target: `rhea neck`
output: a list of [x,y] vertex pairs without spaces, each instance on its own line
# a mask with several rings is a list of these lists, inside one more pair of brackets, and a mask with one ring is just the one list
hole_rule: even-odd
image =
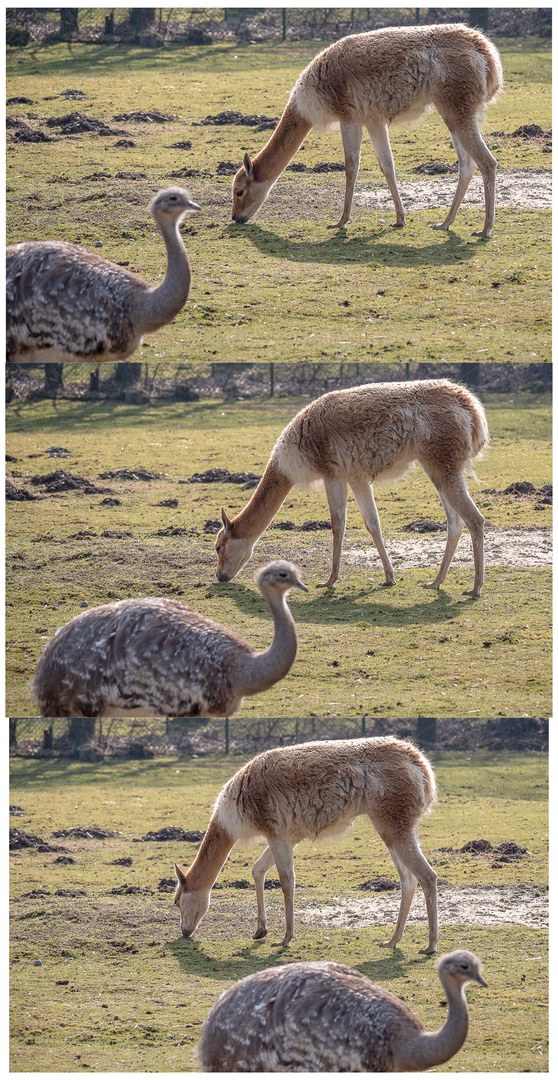
[[156,222],[162,234],[167,254],[167,268],[163,282],[157,288],[151,289],[141,297],[140,306],[143,333],[155,330],[168,323],[183,307],[189,295],[191,280],[191,272],[188,256],[179,229],[180,219],[172,219],[163,214]]
[[274,624],[274,636],[270,647],[263,652],[255,654],[244,662],[241,669],[237,669],[238,689],[243,696],[249,696],[267,690],[286,675],[291,668],[297,653],[297,638],[294,620],[286,602],[286,593],[270,589],[264,596],[272,615]]
[[[469,1018],[464,984],[449,978],[443,985],[448,1002],[448,1014],[445,1024],[436,1032],[421,1032],[411,1041],[405,1043],[404,1053],[398,1063],[399,1070],[403,1071],[407,1070],[420,1071],[447,1062],[461,1047],[467,1038]],[[405,1060],[407,1052],[410,1058]]]
[[263,533],[275,516],[293,485],[286,475],[279,469],[273,455],[265,468],[264,473],[249,502],[236,516],[233,521],[235,535],[244,538],[254,541]]
[[279,177],[301,145],[312,126],[302,115],[290,99],[281,118],[269,141],[253,159],[252,163],[256,180],[272,183]]

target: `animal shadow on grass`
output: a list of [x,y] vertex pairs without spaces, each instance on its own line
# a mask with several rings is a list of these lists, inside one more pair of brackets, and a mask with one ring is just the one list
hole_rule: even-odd
[[[313,623],[337,625],[341,619],[345,623],[356,623],[364,621],[374,626],[383,626],[445,623],[449,618],[461,616],[464,604],[478,603],[479,597],[462,594],[455,582],[456,593],[451,595],[441,588],[427,592],[414,603],[389,607],[389,590],[373,583],[369,586],[354,590],[347,586],[351,595],[345,596],[332,589],[321,589],[316,597],[312,598],[313,587],[309,585],[311,598],[299,601],[291,596],[288,601],[290,609],[296,624]],[[265,605],[248,584],[233,581],[223,585],[210,585],[206,594],[207,598],[218,598],[226,588],[229,597],[242,613],[252,615],[268,615]]]
[[[420,247],[413,247],[400,242],[398,236],[387,227],[369,234],[365,237],[348,235],[341,229],[323,241],[295,240],[277,234],[258,225],[250,223],[240,226],[233,224],[227,226],[225,233],[233,240],[247,238],[265,255],[275,252],[283,258],[300,263],[352,264],[381,263],[392,267],[450,266],[475,257],[478,251],[479,238],[462,238],[450,232],[444,232],[442,241],[437,233],[436,242]],[[385,241],[379,240],[384,236],[389,238]]]
[[[230,957],[221,960],[205,949],[203,942],[194,938],[184,939],[168,942],[166,949],[176,960],[180,971],[188,975],[201,975],[218,980],[233,977],[237,980],[262,969],[280,965],[295,960],[316,959],[311,942],[305,940],[302,931],[290,947],[276,948],[271,954],[267,951],[261,956],[263,941],[249,940],[243,945],[235,949],[231,943]],[[351,964],[373,981],[381,984],[405,974],[405,969],[412,964],[428,965],[432,963],[433,955],[408,958],[398,946],[377,958]],[[381,951],[373,935],[367,948],[369,954],[373,954],[376,948]],[[371,928],[372,935],[376,929],[380,941],[382,927]]]

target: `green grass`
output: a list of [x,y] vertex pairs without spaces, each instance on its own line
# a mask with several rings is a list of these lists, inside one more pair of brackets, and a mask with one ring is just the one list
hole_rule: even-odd
[[[36,105],[10,107],[10,115],[21,115],[26,107],[38,121],[77,110],[129,131],[136,147],[118,148],[118,138],[86,133],[47,144],[9,144],[7,155],[7,239],[65,239],[91,246],[101,238],[104,258],[125,262],[155,283],[164,268],[164,249],[145,208],[154,190],[169,183],[185,183],[203,209],[182,227],[195,274],[190,300],[171,325],[149,337],[140,356],[173,360],[304,360],[320,358],[355,360],[489,360],[524,362],[550,360],[550,211],[500,208],[489,244],[470,235],[481,223],[481,206],[462,209],[450,233],[432,232],[441,210],[417,210],[403,232],[391,230],[392,209],[356,206],[349,229],[340,233],[326,229],[339,216],[344,186],[343,174],[284,173],[256,220],[241,228],[230,223],[230,176],[216,175],[219,162],[240,162],[243,151],[257,152],[268,136],[249,127],[200,126],[201,119],[227,109],[278,117],[296,77],[322,45],[291,42],[253,46],[242,44],[148,50],[132,46],[50,45],[9,51],[7,96],[28,95]],[[489,111],[484,131],[508,132],[508,136],[486,136],[503,170],[530,170],[550,169],[540,141],[510,137],[520,125],[535,121],[545,130],[551,123],[550,42],[527,39],[522,42],[500,42],[507,88]],[[435,111],[417,128],[394,128],[391,136],[399,181],[415,182],[414,169],[426,160],[456,158],[447,130]],[[339,133],[312,133],[294,160],[310,167],[321,161],[343,161]],[[370,149],[365,147],[357,193],[386,189]],[[152,125],[112,121],[115,114],[154,109],[178,117],[173,123]],[[69,86],[83,89],[88,99],[72,103],[56,95]],[[171,149],[173,142],[190,139],[190,150]]]
[[[213,466],[261,472],[277,435],[304,401],[284,400],[182,404],[157,402],[145,409],[113,402],[54,401],[20,402],[7,407],[8,450],[18,460],[10,466],[31,491],[30,476],[63,468],[112,490],[122,505],[102,506],[105,496],[71,492],[33,502],[8,504],[7,715],[26,716],[36,711],[28,687],[40,653],[55,629],[79,612],[83,599],[91,605],[135,595],[171,595],[238,631],[258,648],[266,648],[271,636],[269,614],[252,576],[269,558],[284,557],[296,561],[311,592],[289,601],[298,626],[299,654],[289,676],[265,694],[244,700],[243,716],[419,716],[517,716],[550,714],[550,570],[503,566],[489,567],[483,596],[478,602],[461,594],[472,580],[472,565],[451,568],[443,590],[425,593],[421,586],[433,572],[418,566],[397,571],[398,586],[384,591],[378,562],[372,570],[350,564],[349,553],[371,548],[371,540],[351,499],[341,578],[333,593],[315,588],[330,573],[331,531],[266,530],[257,545],[254,558],[227,588],[215,582],[214,534],[204,532],[205,522],[218,520],[221,505],[236,513],[250,495],[233,484],[184,484],[179,481]],[[534,529],[549,523],[550,507],[535,512],[533,500],[482,492],[486,488],[501,491],[514,481],[528,479],[538,487],[550,478],[550,395],[511,394],[485,401],[493,441],[488,455],[476,465],[479,481],[470,488],[487,521],[505,537],[507,528]],[[387,545],[404,538],[403,525],[426,515],[444,520],[435,490],[419,467],[393,488],[378,487],[378,506]],[[324,492],[292,490],[277,517],[277,523],[329,520]],[[100,473],[120,468],[143,468],[162,475],[150,483],[97,479]],[[53,445],[66,446],[73,456],[66,460],[36,455]],[[168,497],[178,498],[178,509],[157,506]],[[174,528],[187,529],[186,535],[171,535]]]
[[[251,940],[255,919],[255,894],[226,887],[232,881],[247,877],[260,849],[234,849],[218,880],[225,888],[214,891],[210,910],[191,942],[181,939],[171,894],[157,893],[158,880],[171,877],[173,859],[188,865],[196,851],[195,843],[135,843],[145,832],[172,825],[204,830],[218,789],[244,759],[238,756],[227,759],[118,761],[87,765],[73,761],[12,759],[10,801],[26,811],[11,824],[64,847],[75,861],[67,866],[56,862],[58,854],[25,850],[11,856],[11,947],[12,1071],[197,1071],[194,1050],[202,1021],[222,990],[246,974],[286,960],[333,959],[350,964],[404,998],[432,1030],[443,1022],[440,987],[429,959],[417,955],[425,937],[422,924],[408,926],[399,948],[386,954],[377,948],[388,926],[349,930],[299,921],[295,940],[287,952],[270,944],[283,925],[281,892],[266,893],[270,914],[270,936],[259,943]],[[547,886],[547,758],[538,754],[456,752],[433,755],[440,795],[439,805],[421,828],[422,847],[446,886],[520,886],[540,892]],[[463,946],[477,951],[485,966],[486,990],[469,989],[471,1024],[468,1040],[459,1055],[439,1071],[502,1072],[546,1070],[546,931],[518,925],[487,927],[473,923],[441,926],[440,952]],[[306,841],[296,850],[297,912],[345,899],[363,898],[357,885],[374,875],[395,876],[387,851],[362,817],[345,837],[320,846]],[[486,859],[439,852],[481,837],[496,845],[510,839],[529,850],[521,860],[492,869]],[[51,839],[54,830],[94,825],[117,833],[108,840]],[[141,895],[111,893],[124,885],[141,887]],[[130,867],[114,866],[114,859],[132,857]]]

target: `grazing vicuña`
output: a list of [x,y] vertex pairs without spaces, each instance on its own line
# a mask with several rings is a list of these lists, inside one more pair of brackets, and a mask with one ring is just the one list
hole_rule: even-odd
[[342,544],[346,523],[347,485],[351,487],[358,507],[383,563],[386,586],[395,584],[395,573],[384,545],[372,487],[373,480],[398,480],[417,459],[437,489],[447,520],[447,542],[438,575],[424,587],[439,588],[445,579],[465,522],[472,536],[475,575],[471,595],[480,595],[484,577],[483,518],[467,491],[463,472],[472,472],[472,461],[490,441],[483,406],[466,388],[443,379],[412,382],[373,384],[327,393],[301,410],[279,436],[261,480],[248,504],[232,519],[221,509],[222,528],[214,541],[218,557],[217,578],[224,583],[234,577],[250,558],[255,542],[270,523],[294,484],[309,486],[323,480],[329,506],[333,535],[332,570],[324,586],[331,587],[339,577]]
[[429,940],[424,952],[435,952],[438,939],[436,875],[421,852],[416,832],[421,819],[436,801],[436,783],[430,763],[414,745],[391,737],[306,743],[267,751],[250,761],[229,780],[218,797],[208,828],[193,864],[186,873],[175,864],[177,880],[174,902],[179,907],[182,936],[189,938],[209,908],[211,889],[234,844],[263,836],[268,845],[253,867],[257,904],[257,927],[253,938],[260,939],[268,933],[263,885],[267,871],[276,864],[285,904],[286,930],[281,946],[287,945],[294,936],[294,901],[295,885],[293,848],[303,840],[342,834],[358,815],[367,815],[386,845],[401,879],[401,902],[395,931],[385,947],[393,947],[401,939],[418,880],[423,888],[428,916]]
[[477,235],[488,237],[494,221],[496,161],[480,135],[478,119],[485,105],[495,97],[504,82],[498,50],[478,31],[456,23],[415,27],[388,28],[345,37],[318,54],[299,76],[278,125],[265,147],[251,160],[247,152],[232,184],[232,220],[244,224],[254,215],[312,127],[325,128],[339,124],[343,141],[346,181],[344,207],[336,228],[344,227],[350,218],[354,190],[359,168],[363,126],[367,130],[381,170],[389,187],[396,210],[396,228],[405,225],[405,213],[397,185],[388,132],[390,125],[416,122],[430,105],[434,105],[448,127],[458,159],[459,173],[456,193],[446,218],[435,228],[448,229],[456,217],[476,165],[484,180],[485,214],[483,229]]

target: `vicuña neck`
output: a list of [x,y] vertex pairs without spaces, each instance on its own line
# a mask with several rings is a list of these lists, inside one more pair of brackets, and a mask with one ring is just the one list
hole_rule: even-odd
[[461,1047],[465,1041],[468,1031],[468,1010],[463,984],[457,984],[453,981],[444,987],[448,1001],[448,1015],[445,1024],[436,1032],[422,1032],[404,1047],[404,1057],[409,1053],[408,1061],[399,1061],[399,1070],[422,1071],[448,1061]]
[[212,817],[195,859],[187,873],[187,881],[188,889],[193,891],[199,888],[211,889],[235,842],[228,832]]
[[280,471],[272,457],[266,467],[263,475],[249,502],[233,520],[235,535],[255,542],[268,526],[279,509],[293,486],[292,482]]
[[189,295],[191,280],[191,271],[187,253],[179,229],[179,223],[162,218],[159,225],[165,244],[167,256],[167,268],[164,280],[160,285],[143,296],[141,302],[142,333],[151,332],[168,323],[183,307]]
[[266,181],[273,183],[283,171],[301,145],[312,126],[301,114],[293,103],[289,101],[277,126],[268,142],[259,153],[255,155],[252,162],[256,180]]

